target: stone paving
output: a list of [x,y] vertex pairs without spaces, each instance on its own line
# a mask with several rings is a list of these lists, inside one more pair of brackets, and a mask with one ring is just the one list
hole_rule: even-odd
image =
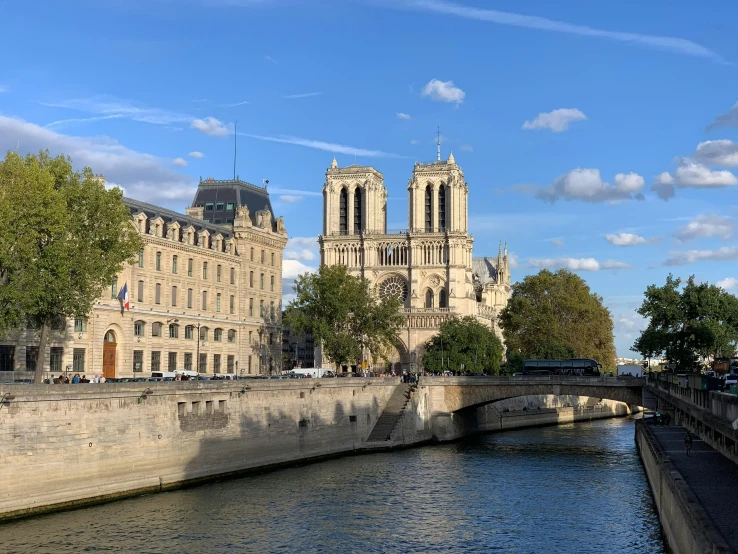
[[719,531],[734,551],[738,553],[738,466],[716,451],[698,438],[694,437],[691,455],[687,458],[684,441],[686,433],[685,427],[673,425],[663,427],[653,424],[648,424],[650,429],[675,467],[681,474]]

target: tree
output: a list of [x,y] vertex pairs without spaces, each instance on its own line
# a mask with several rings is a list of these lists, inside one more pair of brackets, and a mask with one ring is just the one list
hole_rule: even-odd
[[67,318],[87,316],[105,288],[141,247],[140,237],[130,224],[130,213],[123,203],[120,189],[107,190],[88,167],[79,172],[73,171],[70,159],[63,156],[52,158],[48,152],[22,157],[10,151],[0,165],[0,251],[0,332],[5,332],[24,324],[40,330],[39,350],[33,382],[41,383],[47,343],[51,328],[63,324]]
[[584,280],[567,270],[550,271],[542,270],[536,275],[528,276],[521,282],[514,284],[510,300],[500,316],[500,323],[507,348],[507,359],[551,359],[575,357],[592,358],[599,361],[605,368],[615,368],[615,349],[613,339],[613,323],[609,310],[603,306],[601,297],[592,292]]
[[716,285],[695,282],[694,276],[690,277],[682,287],[682,281],[669,274],[663,287],[649,286],[644,294],[644,300],[637,313],[649,319],[649,325],[636,340],[632,349],[646,357],[657,357],[664,355],[668,361],[676,364],[682,370],[692,369],[699,359],[734,356],[738,342],[738,299]]
[[399,312],[402,305],[398,298],[390,297],[379,300],[372,292],[368,280],[349,275],[345,266],[320,266],[318,273],[306,274],[298,277],[294,286],[296,298],[287,306],[285,324],[290,326],[292,332],[310,332],[321,343],[326,354],[338,367],[358,361],[362,358],[364,350],[368,349],[373,359],[386,356],[387,352],[396,341],[398,331],[405,319]]
[[498,337],[487,327],[471,316],[449,319],[442,324],[438,334],[426,343],[423,359],[423,366],[425,371],[438,372],[448,369],[456,371],[464,370],[477,373],[481,372],[495,374],[499,373],[503,355],[503,346]]

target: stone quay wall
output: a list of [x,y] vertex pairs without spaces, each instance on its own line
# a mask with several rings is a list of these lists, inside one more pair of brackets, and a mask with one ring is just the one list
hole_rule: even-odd
[[719,533],[680,473],[673,465],[666,454],[652,435],[646,424],[637,421],[636,428],[636,442],[651,490],[653,494],[665,538],[671,552],[675,554],[710,553],[725,553],[732,551]]

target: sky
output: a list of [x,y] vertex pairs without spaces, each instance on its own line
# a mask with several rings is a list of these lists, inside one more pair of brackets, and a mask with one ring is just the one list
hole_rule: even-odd
[[319,265],[316,238],[322,226],[322,185],[334,154],[340,165],[369,164],[383,173],[389,196],[388,227],[407,228],[407,184],[415,162],[436,160],[436,129],[440,126],[442,157],[452,151],[469,184],[469,215],[475,256],[496,256],[500,241],[506,242],[513,259],[513,283],[544,268],[569,268],[581,276],[612,311],[618,355],[635,356],[629,349],[645,322],[636,312],[648,284],[663,284],[668,274],[717,284],[738,293],[738,4],[717,0],[650,0],[646,2],[615,2],[518,0],[151,0],[0,0],[0,46],[5,54],[0,71],[0,150],[67,153],[78,167],[88,166],[134,198],[181,211],[192,201],[199,177],[233,178],[234,131],[238,137],[237,175],[255,185],[267,180],[275,214],[284,216],[290,238],[284,261],[285,301],[295,276]]

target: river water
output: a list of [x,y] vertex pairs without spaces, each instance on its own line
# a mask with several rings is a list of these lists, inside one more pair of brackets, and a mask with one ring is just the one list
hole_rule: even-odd
[[11,553],[120,552],[128,553],[321,552],[450,552],[572,553],[617,552],[657,554],[666,552],[652,497],[635,447],[633,421],[621,418],[484,435],[449,444],[343,458],[174,492],[145,496],[94,507],[32,518],[0,525],[0,551]]

